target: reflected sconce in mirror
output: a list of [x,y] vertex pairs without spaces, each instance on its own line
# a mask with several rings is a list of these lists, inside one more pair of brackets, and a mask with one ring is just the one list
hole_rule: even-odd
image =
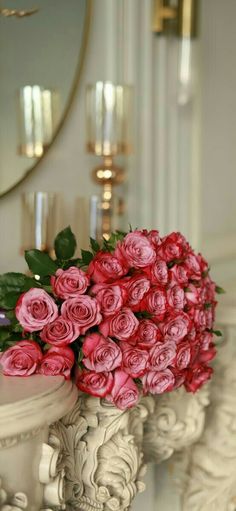
[[18,94],[19,116],[19,142],[18,153],[23,156],[30,158],[40,158],[50,144],[54,135],[59,119],[60,102],[59,93],[56,89],[47,88],[37,85],[26,85],[19,90]]
[[102,187],[101,200],[101,226],[102,236],[108,239],[113,229],[117,215],[122,215],[124,209],[123,202],[118,200],[114,193],[114,186],[123,183],[125,176],[124,169],[114,163],[114,156],[129,154],[132,150],[132,123],[133,119],[132,110],[133,88],[127,85],[116,85],[110,82],[99,82],[87,86],[86,97],[87,131],[87,152],[103,157],[103,162],[94,169],[92,174],[94,181]]

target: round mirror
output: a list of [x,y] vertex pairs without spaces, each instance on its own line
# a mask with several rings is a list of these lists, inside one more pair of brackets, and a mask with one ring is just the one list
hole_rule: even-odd
[[63,123],[72,101],[78,82],[84,56],[89,27],[91,4],[90,0],[5,0],[0,3],[0,159],[0,196],[4,195],[19,183],[36,166],[52,143]]

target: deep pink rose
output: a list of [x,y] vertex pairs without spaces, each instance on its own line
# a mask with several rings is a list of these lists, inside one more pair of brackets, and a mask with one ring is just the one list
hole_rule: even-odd
[[155,249],[158,248],[161,242],[161,240],[160,235],[158,230],[150,230],[149,232],[143,231],[144,233],[147,237],[151,243],[153,245]]
[[0,364],[3,369],[3,374],[9,376],[27,376],[31,375],[36,372],[36,370],[43,356],[41,350],[39,346],[36,342],[28,340],[23,340],[21,341],[17,341],[15,345],[9,348],[4,352],[0,356]]
[[178,310],[182,310],[184,308],[185,300],[185,294],[183,289],[178,285],[174,285],[168,289],[167,294],[167,299],[169,306],[173,308]]
[[122,355],[121,350],[115,342],[108,338],[103,337],[103,335],[97,333],[93,333],[87,336],[86,336],[82,346],[83,353],[86,358],[83,359],[83,363],[87,369],[98,372],[108,372],[113,370],[121,365],[122,361]]
[[177,232],[173,232],[162,239],[162,243],[161,244],[158,248],[158,255],[163,258],[166,262],[168,262],[180,259],[184,254],[187,250],[189,246],[186,240],[182,234]]
[[195,392],[211,377],[213,370],[211,367],[206,366],[199,364],[194,367],[187,370],[185,382],[185,387],[187,391],[191,392]]
[[159,329],[157,325],[152,321],[148,319],[144,319],[139,322],[138,330],[137,330],[135,335],[137,348],[144,349],[149,349],[161,338],[161,334]]
[[200,303],[201,302],[199,288],[190,283],[191,284],[188,284],[186,292],[185,290],[185,295],[188,305],[196,305]]
[[184,265],[179,264],[175,264],[169,271],[169,274],[171,282],[175,282],[177,284],[182,285],[186,287],[188,284],[188,276],[186,268],[185,269]]
[[100,284],[104,282],[109,283],[118,279],[127,273],[128,270],[123,261],[122,263],[117,257],[109,252],[98,251],[89,265],[87,273],[94,282]]
[[74,323],[78,325],[82,335],[90,328],[95,325],[97,325],[101,322],[102,318],[100,311],[100,307],[96,299],[91,297],[87,295],[81,295],[76,298],[67,299],[62,305],[61,310],[62,316]]
[[142,381],[145,394],[149,393],[154,394],[159,394],[163,393],[167,391],[173,390],[175,383],[175,379],[173,374],[170,369],[166,369],[161,371],[151,371],[146,374],[142,377]]
[[139,391],[136,385],[131,377],[125,372],[123,370],[117,369],[114,373],[114,384],[111,393],[110,399],[114,404],[116,406],[121,410],[125,410],[134,406],[137,404],[139,397]]
[[63,299],[72,298],[85,293],[89,284],[89,279],[85,272],[80,269],[73,266],[66,270],[59,269],[56,271],[56,275],[51,277],[51,286],[52,284],[54,294],[59,297]]
[[135,231],[127,234],[122,242],[118,242],[115,254],[118,254],[118,257],[121,257],[128,262],[129,266],[135,268],[143,268],[150,265],[154,263],[156,256],[154,248],[146,236],[140,231]]
[[137,329],[139,324],[138,320],[133,313],[129,308],[126,307],[122,309],[114,316],[107,318],[104,322],[100,324],[99,329],[104,336],[107,337],[109,336],[117,338],[119,340],[126,340],[133,336]]
[[168,280],[168,269],[167,265],[165,261],[159,257],[157,257],[156,260],[153,265],[149,266],[145,271],[147,271],[148,276],[150,279],[152,284],[157,284],[163,286],[167,284]]
[[203,331],[206,329],[207,325],[207,321],[206,310],[202,309],[194,309],[194,323],[199,331]]
[[65,379],[69,379],[70,377],[71,370],[74,364],[75,359],[73,351],[68,346],[58,347],[54,346],[47,351],[44,355],[40,365],[38,369],[38,373],[43,375],[52,376],[61,375],[65,377]]
[[149,355],[147,351],[139,349],[131,346],[126,343],[121,343],[122,357],[123,364],[122,365],[123,370],[133,378],[138,378],[144,375],[148,366]]
[[84,371],[79,371],[76,380],[76,384],[79,389],[80,390],[93,396],[103,398],[107,396],[111,392],[113,385],[113,375],[109,372],[99,373],[92,371],[82,370]]
[[200,350],[198,354],[197,361],[201,364],[205,364],[209,362],[215,357],[217,352],[215,346],[212,344],[209,348],[208,350]]
[[208,264],[204,257],[199,253],[197,256],[198,262],[200,266],[201,273],[205,274],[208,273],[209,269]]
[[62,316],[59,316],[51,323],[45,326],[40,334],[41,339],[46,343],[56,346],[64,346],[71,343],[80,336],[80,332],[79,325],[68,320]]
[[126,300],[127,294],[124,286],[114,283],[108,284],[104,283],[102,284],[98,284],[94,285],[91,289],[91,294],[96,297],[97,302],[100,304],[101,312],[105,317],[112,315],[119,311],[123,306]]
[[141,309],[146,311],[153,315],[154,317],[160,321],[163,319],[167,309],[166,293],[164,289],[160,286],[156,286],[151,288],[149,292],[147,294],[142,302]]
[[174,342],[172,341],[169,341],[165,342],[158,342],[150,351],[150,370],[153,371],[160,371],[167,368],[170,364],[171,365],[175,358],[176,354],[176,346]]
[[191,360],[191,345],[187,342],[184,341],[184,342],[179,343],[177,347],[176,360],[176,368],[180,370],[187,368]]
[[58,315],[58,310],[57,306],[54,301],[48,293],[42,289],[37,288],[33,288],[28,291],[20,296],[16,306],[15,313],[18,320],[26,332],[31,332],[35,331],[40,330],[47,324],[55,320]]
[[178,388],[184,384],[187,370],[186,369],[180,370],[175,367],[171,367],[171,372],[173,373],[175,380],[174,386],[172,390],[174,390]]
[[188,274],[189,278],[193,279],[194,280],[199,280],[201,277],[201,270],[197,255],[196,255],[192,252],[193,253],[189,253],[185,259],[185,260],[184,264]]
[[213,341],[213,334],[209,332],[204,332],[198,337],[198,341],[200,345],[202,351],[203,350],[208,350],[211,345]]
[[124,284],[126,288],[127,292],[127,300],[126,305],[134,310],[138,310],[138,307],[140,303],[146,294],[149,290],[151,285],[150,282],[145,275],[139,274],[136,275],[127,279],[125,279]]
[[159,325],[161,331],[166,341],[167,340],[171,340],[177,343],[184,339],[184,337],[188,334],[191,324],[190,320],[187,314],[181,311],[179,312],[170,314],[169,317],[167,317],[165,322]]

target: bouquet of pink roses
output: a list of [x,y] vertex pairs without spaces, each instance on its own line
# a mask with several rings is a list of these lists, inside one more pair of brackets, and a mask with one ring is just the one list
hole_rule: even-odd
[[212,335],[221,333],[213,330],[216,302],[215,293],[224,291],[210,279],[208,264],[200,254],[196,255],[182,234],[173,232],[161,239],[158,231],[135,230],[128,233],[117,231],[100,244],[91,238],[91,251],[81,250],[81,258],[73,258],[76,248],[76,240],[69,227],[56,236],[55,247],[56,259],[50,258],[48,254],[35,250],[26,251],[25,255],[32,277],[17,273],[8,273],[0,276],[0,305],[4,312],[4,320],[0,330],[0,363],[4,374],[11,376],[26,376],[38,373],[45,375],[62,375],[66,378],[73,376],[79,389],[86,393],[109,400],[122,410],[135,405],[142,394],[159,394],[170,391],[184,385],[187,391],[195,392],[212,375],[212,368],[208,365],[216,353]]

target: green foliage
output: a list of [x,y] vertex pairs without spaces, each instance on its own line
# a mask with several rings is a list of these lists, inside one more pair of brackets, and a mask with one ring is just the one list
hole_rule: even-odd
[[95,254],[100,250],[100,246],[98,242],[94,239],[90,237],[90,245],[93,252]]
[[215,289],[217,294],[225,294],[225,290],[221,287],[220,286],[216,286],[216,288]]
[[70,226],[69,226],[63,230],[57,235],[55,240],[54,243],[54,247],[57,259],[64,261],[65,260],[66,261],[73,257],[77,245],[75,236],[71,230]]
[[58,266],[54,260],[47,254],[37,249],[35,249],[31,250],[25,251],[25,259],[31,272],[35,275],[39,275],[41,277],[52,275],[55,273],[58,268]]
[[81,249],[82,262],[82,266],[86,266],[89,265],[89,264],[92,260],[94,256],[92,252],[85,250]]
[[23,292],[27,291],[33,287],[39,287],[40,285],[35,279],[20,273],[9,272],[2,275],[0,275],[0,306],[6,309],[13,309],[15,306],[19,297]]

